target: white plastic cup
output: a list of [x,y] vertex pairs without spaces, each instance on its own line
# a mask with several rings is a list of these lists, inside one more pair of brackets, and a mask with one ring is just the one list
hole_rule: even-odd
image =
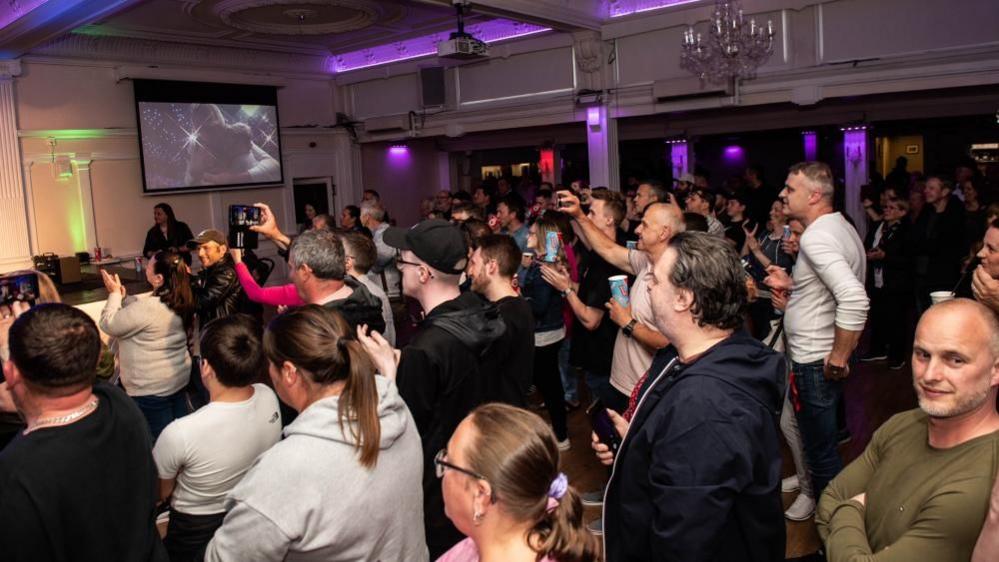
[[935,291],[930,293],[930,297],[933,305],[938,304],[955,298],[955,293],[951,291]]
[[628,307],[630,302],[629,290],[627,276],[623,275],[617,275],[608,278],[609,283],[612,296],[622,307]]

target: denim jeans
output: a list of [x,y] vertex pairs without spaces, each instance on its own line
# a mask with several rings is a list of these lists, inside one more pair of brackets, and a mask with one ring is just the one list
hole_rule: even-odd
[[564,401],[579,402],[577,379],[575,368],[569,364],[570,338],[565,338],[561,343],[558,353],[558,365],[564,391]]
[[804,447],[808,467],[812,475],[814,498],[820,497],[825,487],[842,469],[842,462],[837,449],[837,405],[842,398],[842,382],[826,380],[824,376],[823,360],[817,362],[802,364],[792,362],[792,370],[794,374],[801,408],[796,415]]
[[147,421],[154,443],[165,427],[174,420],[189,414],[186,393],[183,389],[169,396],[157,396],[153,395],[141,396],[133,396],[132,398],[141,410]]

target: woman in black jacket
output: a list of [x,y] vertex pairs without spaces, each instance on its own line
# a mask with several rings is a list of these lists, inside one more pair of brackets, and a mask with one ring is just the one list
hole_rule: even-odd
[[154,226],[149,229],[146,236],[143,249],[143,254],[148,260],[159,252],[164,251],[179,253],[185,262],[190,266],[192,261],[191,255],[186,243],[194,238],[193,233],[186,223],[178,221],[171,206],[166,203],[160,203],[154,206]]

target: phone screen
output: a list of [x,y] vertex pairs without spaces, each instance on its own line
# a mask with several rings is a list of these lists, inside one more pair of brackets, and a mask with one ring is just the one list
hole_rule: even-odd
[[32,272],[16,272],[0,276],[0,304],[9,305],[17,301],[28,303],[33,305],[38,297],[39,291],[39,286],[37,274]]
[[229,209],[229,222],[230,226],[252,226],[261,224],[261,209],[257,207],[248,205],[231,205]]

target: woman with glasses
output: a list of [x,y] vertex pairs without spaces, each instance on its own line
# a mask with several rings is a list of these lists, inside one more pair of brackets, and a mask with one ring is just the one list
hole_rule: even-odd
[[273,318],[264,335],[263,344],[272,383],[280,399],[298,412],[297,418],[284,429],[285,438],[261,456],[227,498],[228,514],[209,545],[204,559],[209,562],[228,560],[423,561],[428,559],[423,523],[422,479],[422,448],[416,425],[393,382],[375,373],[372,362],[340,314],[317,305],[305,305]]
[[588,562],[600,559],[598,543],[584,526],[581,501],[563,473],[559,472],[559,453],[553,432],[540,417],[525,410],[502,404],[487,404],[476,409],[460,423],[447,445],[435,458],[436,475],[441,479],[446,513],[458,529],[468,537],[439,558],[437,562],[475,562],[481,560],[501,560],[505,562]]
[[146,417],[154,441],[170,422],[189,413],[184,390],[190,378],[191,358],[188,349],[188,334],[195,307],[187,265],[177,252],[163,251],[155,254],[147,263],[145,270],[146,279],[153,289],[153,293],[125,299],[126,291],[117,274],[113,275],[101,270],[108,297],[100,318],[99,327],[105,333],[115,339],[112,348],[117,350],[122,383],[128,395],[132,397]]

